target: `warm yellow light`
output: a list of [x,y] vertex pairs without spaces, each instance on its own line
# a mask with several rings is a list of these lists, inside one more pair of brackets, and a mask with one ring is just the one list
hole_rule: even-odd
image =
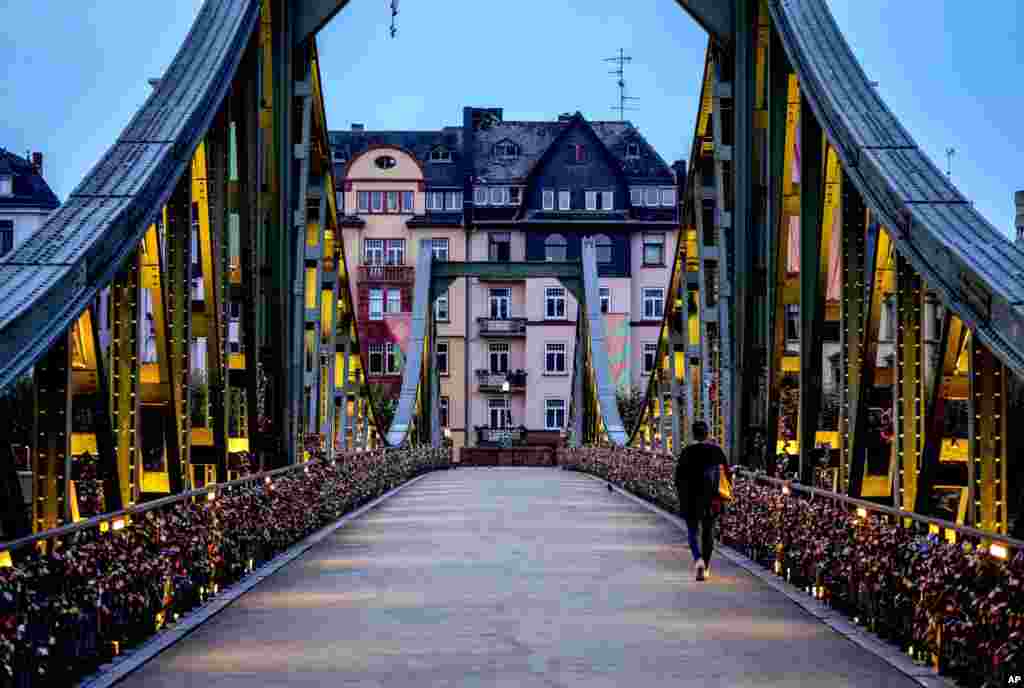
[[0,551],[0,568],[5,568],[12,567],[13,563],[12,558],[9,551]]
[[1008,550],[1004,545],[993,543],[990,547],[990,554],[995,557],[1001,559],[1006,559],[1008,556]]
[[207,502],[211,502],[215,501],[216,497],[216,493],[212,491],[207,494]]
[[116,531],[125,528],[125,521],[122,517],[113,521],[112,525],[112,529]]
[[265,483],[269,485],[271,483],[271,479],[270,476],[266,476],[265,479]]
[[857,516],[861,518],[866,518],[868,514],[866,509],[862,507],[858,507],[856,511]]
[[782,492],[784,495],[788,495],[792,492],[791,491],[788,485],[784,485],[782,488]]

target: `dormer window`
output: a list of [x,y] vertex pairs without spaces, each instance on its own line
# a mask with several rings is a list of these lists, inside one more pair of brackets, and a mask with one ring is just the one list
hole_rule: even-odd
[[578,163],[586,162],[587,158],[587,153],[586,146],[582,144],[573,144],[569,146],[569,151],[573,162]]
[[442,146],[440,146],[433,149],[430,153],[430,162],[451,162],[451,153],[449,149]]
[[636,158],[640,157],[640,148],[639,143],[635,142],[630,142],[626,144],[626,158]]
[[515,159],[519,157],[520,153],[520,148],[518,144],[510,141],[504,141],[495,145],[494,150],[494,157],[501,159]]
[[13,191],[12,186],[12,177],[9,175],[0,175],[0,196],[8,196],[12,195]]

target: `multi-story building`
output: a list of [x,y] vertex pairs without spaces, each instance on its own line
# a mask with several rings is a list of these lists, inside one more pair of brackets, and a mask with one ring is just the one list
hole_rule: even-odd
[[[578,260],[584,236],[596,239],[602,311],[606,313],[610,359],[618,387],[643,386],[654,362],[677,230],[677,176],[630,122],[589,122],[579,112],[550,121],[504,121],[502,109],[464,108],[463,125],[430,132],[369,132],[360,127],[331,134],[335,160],[343,187],[339,201],[349,274],[358,276],[354,286],[368,379],[396,392],[411,313],[412,268],[423,239],[439,259],[501,262]],[[578,307],[574,297],[554,279],[527,278],[504,281],[458,280],[437,305],[439,336],[436,364],[440,370],[442,419],[457,446],[496,443],[509,437],[534,444],[556,444],[568,420]]]
[[42,176],[43,166],[43,155],[37,152],[27,159],[0,148],[0,256],[5,255],[37,230],[53,210],[59,206],[59,201]]

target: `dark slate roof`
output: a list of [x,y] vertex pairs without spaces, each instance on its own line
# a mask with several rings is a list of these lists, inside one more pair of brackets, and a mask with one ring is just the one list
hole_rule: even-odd
[[[439,131],[357,131],[345,130],[329,132],[330,145],[335,153],[340,153],[344,158],[344,162],[335,163],[335,174],[340,180],[344,175],[345,167],[349,161],[372,146],[385,145],[402,148],[417,158],[423,166],[426,183],[433,186],[443,186],[462,187],[461,159],[462,127],[446,127]],[[451,153],[452,161],[431,163],[429,159],[431,151],[435,148],[442,145],[447,147]]]
[[57,208],[60,204],[57,198],[40,174],[36,173],[31,162],[20,156],[0,148],[0,175],[9,175],[13,176],[12,185],[13,194],[9,196],[0,196],[0,208],[39,208],[49,210]]
[[[505,183],[524,182],[535,165],[550,146],[575,119],[556,121],[509,121],[499,122],[476,132],[474,150],[476,177],[488,183]],[[628,182],[674,184],[674,174],[662,158],[630,122],[595,121],[587,123],[620,165]],[[513,159],[497,159],[492,153],[495,145],[507,140],[520,145],[520,155]],[[626,159],[626,145],[634,141],[640,145],[640,157]]]

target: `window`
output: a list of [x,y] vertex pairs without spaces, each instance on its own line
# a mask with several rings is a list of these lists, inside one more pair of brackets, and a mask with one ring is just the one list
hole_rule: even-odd
[[384,374],[385,367],[384,356],[384,344],[370,344],[368,348],[369,350],[369,358],[368,363],[369,371],[369,375],[380,375]]
[[676,190],[673,188],[662,188],[660,191],[661,201],[661,205],[669,207],[675,206],[676,202]]
[[375,158],[374,162],[377,167],[383,170],[391,169],[397,166],[397,160],[393,156],[383,155]]
[[370,212],[370,192],[366,191],[359,191],[357,194],[357,207],[359,211],[366,212]]
[[444,209],[444,192],[429,192],[426,194],[427,200],[427,210],[439,211]]
[[364,239],[364,265],[382,265],[384,262],[384,240],[380,239]]
[[554,234],[548,236],[545,240],[545,260],[551,262],[564,262],[567,258],[567,243],[565,237],[559,234]]
[[507,187],[492,187],[490,190],[490,204],[495,206],[499,205],[503,205],[506,203],[507,195]]
[[435,320],[441,322],[447,322],[450,320],[449,307],[449,295],[447,291],[445,293],[437,297],[435,304]]
[[639,143],[633,142],[626,144],[626,158],[636,158],[640,156],[640,148]]
[[446,192],[446,206],[448,210],[462,210],[462,192]]
[[371,193],[372,205],[372,212],[382,212],[383,208],[383,192],[379,191],[375,191]]
[[240,320],[241,316],[241,301],[231,301],[229,304],[229,317],[232,321],[236,321]]
[[598,192],[594,191],[586,191],[585,195],[586,207],[587,210],[597,210],[597,200]]
[[565,289],[561,287],[548,287],[545,291],[545,301],[546,305],[545,314],[545,319],[564,319],[566,316],[566,306]]
[[598,235],[595,237],[596,259],[598,264],[608,264],[612,263],[612,243],[610,238],[605,235]]
[[433,149],[430,154],[430,162],[451,162],[451,153],[447,148],[440,146]]
[[387,294],[386,313],[401,313],[401,293],[399,289],[387,289]]
[[487,204],[487,189],[479,187],[474,188],[474,201],[475,205],[480,206]]
[[510,400],[502,398],[493,398],[488,400],[490,428],[508,428],[512,426],[512,421],[510,409]]
[[643,374],[650,374],[656,367],[657,349],[659,345],[655,342],[648,342],[643,344]]
[[369,320],[382,320],[384,311],[384,294],[382,289],[377,288],[369,289]]
[[614,191],[605,191],[601,193],[602,203],[602,210],[614,210]]
[[645,288],[642,290],[643,312],[643,319],[648,320],[656,320],[663,317],[664,301],[664,288]]
[[494,152],[495,157],[502,159],[513,159],[519,156],[519,145],[512,142],[502,142],[495,145]]
[[0,175],[0,194],[5,196],[12,195],[13,191],[13,183],[11,175]]
[[630,189],[630,201],[631,205],[636,206],[641,206],[643,202],[643,189],[634,187]]
[[522,196],[522,191],[521,187],[509,187],[509,194],[508,203],[514,206],[518,206],[521,204]]
[[545,189],[542,193],[543,201],[543,210],[554,210],[554,191],[549,189]]
[[433,238],[431,241],[431,248],[434,260],[445,262],[449,260],[449,238]]
[[410,191],[402,191],[402,211],[406,213],[413,213],[415,209],[414,200],[414,192]]
[[586,162],[587,158],[587,154],[586,147],[582,144],[573,144],[569,146],[573,162],[579,163]]
[[385,344],[386,372],[392,375],[398,374],[401,372],[399,366],[399,358],[395,344],[389,342]]
[[507,320],[510,316],[511,288],[491,288],[489,291],[489,310],[491,319]]
[[664,233],[645,233],[643,236],[643,264],[646,265],[660,266],[664,265],[664,247],[665,237]]
[[[786,304],[785,309],[786,339],[790,341],[799,341],[800,337],[800,317],[799,304]],[[888,302],[886,308],[888,314]]]
[[14,229],[12,220],[0,220],[0,256],[4,255],[13,250],[14,238]]
[[606,287],[599,287],[600,301],[600,312],[606,314],[611,311],[611,303],[610,288]]
[[397,191],[387,191],[387,212],[398,212],[398,205],[399,195]]
[[448,362],[449,346],[448,342],[437,342],[436,365],[439,375],[447,376],[449,372]]
[[386,265],[404,265],[404,257],[405,239],[389,239],[386,243]]
[[507,373],[509,369],[509,355],[510,347],[508,343],[492,343],[489,345],[490,367],[490,372],[494,374],[503,373]]
[[440,425],[445,428],[449,427],[449,397],[443,395],[440,399],[439,409]]
[[563,343],[546,343],[545,368],[545,372],[549,374],[562,374],[566,372],[566,345]]
[[547,399],[545,402],[545,426],[547,430],[560,430],[564,428],[566,415],[565,408],[565,400],[561,399]]
[[648,188],[644,190],[645,200],[645,204],[648,206],[657,206],[659,203],[659,190],[656,188]]
[[489,260],[493,262],[510,262],[511,234],[507,232],[501,233],[493,233],[489,234],[489,250],[488,252]]
[[570,191],[566,190],[561,190],[563,191],[559,191],[559,210],[567,210],[571,209],[571,200]]

